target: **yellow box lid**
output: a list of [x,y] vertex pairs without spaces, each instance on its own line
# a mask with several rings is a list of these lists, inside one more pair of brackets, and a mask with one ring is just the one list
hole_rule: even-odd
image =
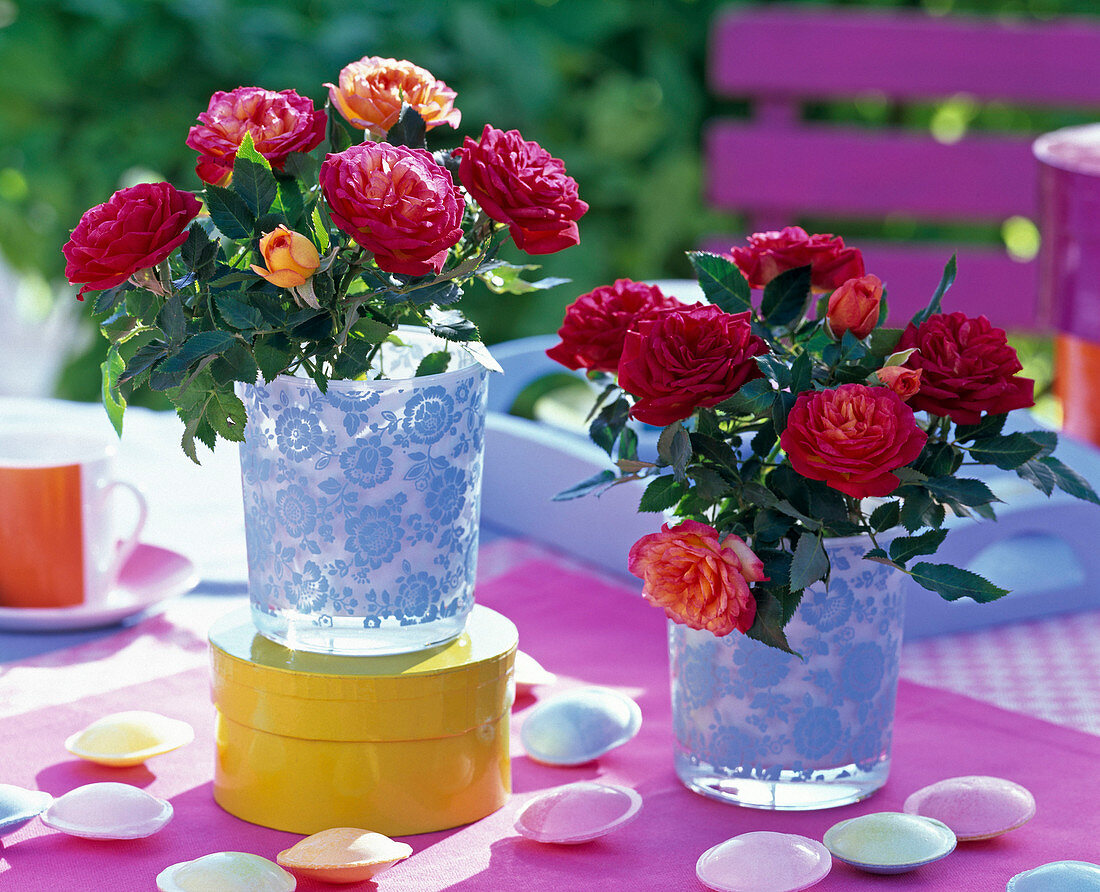
[[214,702],[225,716],[243,725],[286,736],[322,740],[415,740],[458,735],[497,719],[511,707],[513,661],[519,638],[515,625],[501,614],[476,604],[463,633],[451,643],[418,653],[388,656],[339,656],[293,650],[265,638],[256,631],[247,608],[232,612],[213,624],[210,634]]

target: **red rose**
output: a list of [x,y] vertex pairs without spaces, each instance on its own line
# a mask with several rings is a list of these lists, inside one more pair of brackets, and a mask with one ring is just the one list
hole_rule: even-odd
[[832,390],[800,392],[788,416],[787,425],[780,438],[780,444],[795,471],[807,478],[820,481],[854,498],[887,495],[899,486],[900,480],[892,471],[912,461],[920,454],[928,435],[916,425],[913,411],[889,388],[847,384]]
[[71,284],[85,283],[78,294],[81,300],[86,291],[108,289],[120,284],[137,272],[157,265],[187,239],[189,223],[199,214],[201,204],[192,193],[179,191],[167,183],[138,184],[118,191],[108,201],[86,211],[62,251],[66,259],[66,277]]
[[517,246],[529,254],[549,254],[579,243],[579,234],[576,222],[588,209],[588,204],[578,198],[577,182],[567,175],[562,161],[553,157],[537,143],[524,140],[518,131],[501,131],[486,124],[479,142],[466,136],[463,147],[457,151],[460,156],[459,178],[469,193],[492,219],[507,224]]
[[299,95],[293,90],[275,92],[257,87],[240,87],[228,93],[219,91],[213,94],[206,112],[198,115],[199,124],[190,128],[186,144],[200,153],[196,168],[197,175],[205,182],[224,186],[230,179],[236,154],[246,133],[250,133],[256,150],[277,169],[281,169],[288,155],[294,152],[307,152],[319,145],[324,136],[326,121],[325,111],[315,109],[311,99]]
[[1004,330],[992,327],[984,315],[972,319],[959,311],[951,314],[935,314],[918,326],[909,324],[894,350],[917,349],[904,364],[908,367],[921,370],[920,390],[910,401],[914,409],[950,417],[956,424],[977,424],[982,413],[999,414],[1034,405],[1033,392],[1034,380],[1015,376],[1022,368],[1015,350],[1008,344]]
[[850,279],[841,284],[829,297],[826,316],[829,329],[839,341],[848,330],[858,339],[866,338],[877,325],[884,286],[879,278],[873,275],[866,275],[859,278]]
[[663,313],[637,323],[637,327],[626,334],[618,370],[619,386],[637,398],[630,415],[646,424],[664,426],[689,417],[696,408],[713,406],[732,396],[745,382],[763,376],[753,357],[768,353],[767,343],[751,332],[748,312],[731,315],[712,305],[697,305]]
[[753,288],[761,288],[782,272],[811,264],[811,285],[816,293],[831,291],[847,280],[863,276],[866,269],[859,249],[844,246],[843,238],[829,234],[808,235],[801,227],[793,226],[780,230],[753,234],[748,239],[749,247],[731,247],[732,258]]
[[426,150],[366,142],[336,154],[328,154],[322,165],[319,180],[334,223],[359,244],[373,253],[379,268],[392,273],[422,275],[441,270],[449,251],[462,237],[463,197],[448,173]]
[[631,547],[628,560],[628,571],[644,580],[643,597],[653,605],[664,609],[670,619],[694,629],[707,629],[720,638],[736,630],[746,633],[755,619],[756,603],[748,583],[765,580],[763,563],[739,537],[730,534],[719,543],[718,532],[708,524],[687,520],[672,528],[665,524],[660,532],[644,536]]
[[684,307],[681,302],[664,294],[659,287],[620,278],[612,286],[601,286],[580,297],[566,309],[563,325],[558,331],[561,343],[547,350],[547,355],[569,368],[613,372],[617,369],[627,331],[639,320],[661,311]]

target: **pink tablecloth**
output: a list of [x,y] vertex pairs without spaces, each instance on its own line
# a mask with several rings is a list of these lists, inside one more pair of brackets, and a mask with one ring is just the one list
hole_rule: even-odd
[[[377,890],[611,890],[702,890],[693,873],[697,856],[715,843],[753,829],[781,830],[819,838],[836,821],[872,811],[899,810],[906,795],[923,785],[956,774],[993,774],[1019,781],[1037,794],[1038,814],[1029,825],[996,841],[961,845],[951,857],[910,874],[888,878],[862,874],[839,863],[817,889],[998,890],[1017,872],[1057,859],[1100,860],[1100,814],[1096,807],[1095,767],[1100,756],[1100,737],[1049,724],[954,694],[902,681],[896,730],[893,774],[887,787],[867,802],[824,813],[776,814],[729,807],[685,791],[672,771],[664,621],[658,612],[641,604],[634,591],[535,553],[481,585],[478,600],[510,616],[520,628],[521,646],[561,677],[555,688],[538,690],[539,697],[577,684],[613,685],[639,700],[645,718],[635,741],[578,769],[539,766],[524,757],[515,732],[535,698],[528,696],[516,703],[513,727],[514,797],[499,813],[458,830],[409,838],[414,855],[377,879]],[[22,677],[50,706],[0,710],[0,780],[59,794],[87,782],[121,779],[172,801],[177,815],[163,831],[147,840],[93,843],[53,832],[37,821],[5,837],[0,857],[0,888],[28,892],[152,889],[155,874],[172,863],[220,850],[243,850],[271,858],[300,837],[248,825],[219,810],[211,798],[213,716],[206,669],[196,665],[202,644],[186,637],[178,652],[192,654],[191,667],[68,700],[59,690],[89,681],[79,651],[34,672],[12,666],[7,678]],[[517,810],[539,790],[585,778],[632,785],[645,799],[637,821],[602,840],[576,847],[543,846],[520,838],[511,827]],[[104,713],[133,708],[155,709],[191,721],[197,733],[196,743],[136,769],[108,769],[73,760],[62,748],[67,735]],[[170,637],[174,632],[162,617],[129,632],[120,647],[140,648],[142,633]],[[302,881],[299,890],[334,888]]]

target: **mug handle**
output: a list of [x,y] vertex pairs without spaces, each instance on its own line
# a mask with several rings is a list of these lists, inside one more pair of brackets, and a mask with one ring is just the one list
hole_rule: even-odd
[[139,539],[146,522],[148,511],[146,499],[139,489],[128,482],[115,480],[108,483],[106,487],[108,498],[115,487],[121,487],[131,492],[137,501],[138,515],[135,525],[129,536],[116,544],[116,552],[112,572],[112,579],[117,580],[122,568],[139,543]]

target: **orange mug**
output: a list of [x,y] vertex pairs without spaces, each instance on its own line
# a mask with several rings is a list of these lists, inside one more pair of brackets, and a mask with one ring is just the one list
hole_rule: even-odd
[[[103,603],[117,581],[121,568],[136,546],[148,513],[143,494],[130,484],[113,479],[114,443],[89,433],[34,427],[0,427],[0,608],[51,608]],[[113,495],[120,488],[134,495],[138,507],[131,532],[119,541],[115,531]]]

